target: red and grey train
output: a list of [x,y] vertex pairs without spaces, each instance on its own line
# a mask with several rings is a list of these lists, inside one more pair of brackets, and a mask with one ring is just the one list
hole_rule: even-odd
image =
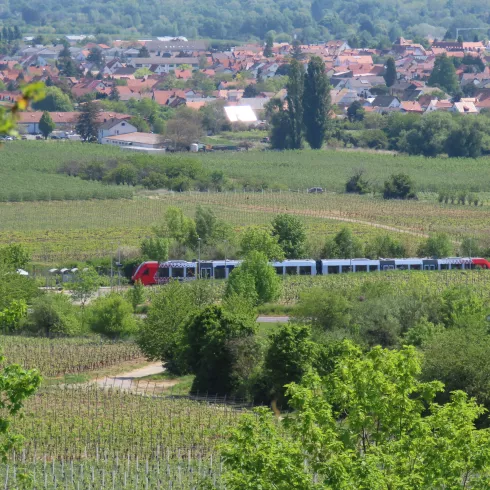
[[[393,270],[414,270],[435,271],[457,269],[490,269],[490,262],[483,258],[472,258],[451,257],[442,259],[422,258],[411,258],[371,260],[365,258],[316,260],[310,259],[287,260],[279,262],[271,262],[278,275],[286,276],[293,275],[303,275],[307,276],[337,274],[353,272],[379,272]],[[182,281],[195,279],[199,276],[203,279],[226,279],[234,268],[242,262],[238,260],[223,260],[194,262],[189,262],[181,260],[171,260],[164,262],[150,261],[144,262],[139,266],[132,277],[133,282],[139,281],[146,286],[166,283],[173,279]]]

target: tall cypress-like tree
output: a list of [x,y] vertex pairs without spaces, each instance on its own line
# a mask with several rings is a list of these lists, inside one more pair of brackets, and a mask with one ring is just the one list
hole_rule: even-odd
[[286,99],[287,105],[287,113],[289,121],[289,131],[290,149],[301,149],[303,142],[303,104],[304,82],[304,69],[302,64],[296,60],[292,59],[290,66],[289,81],[287,85],[287,95]]
[[268,58],[273,56],[273,50],[272,52],[273,44],[273,36],[270,34],[268,34],[266,38],[266,40],[265,47],[263,53],[265,55],[263,56]]
[[325,72],[325,65],[322,59],[316,56],[311,58],[309,63],[307,72],[304,78],[304,86],[303,107],[304,111],[303,118],[304,122],[306,139],[313,149],[320,149],[323,144],[328,126],[329,119],[328,114],[331,108],[330,89],[330,85]]
[[395,62],[394,58],[390,57],[389,57],[386,64],[386,68],[385,72],[383,76],[387,87],[389,87],[393,86],[397,78],[397,74],[396,69]]
[[81,137],[83,141],[93,142],[97,141],[98,137],[99,121],[98,123],[99,108],[96,103],[90,101],[84,104],[82,111],[78,117],[78,120],[76,126],[76,131]]

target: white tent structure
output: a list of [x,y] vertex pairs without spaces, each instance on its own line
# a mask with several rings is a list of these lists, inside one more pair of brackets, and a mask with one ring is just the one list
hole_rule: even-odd
[[237,122],[250,123],[257,122],[257,117],[250,105],[243,106],[228,106],[224,108],[227,117],[230,122]]

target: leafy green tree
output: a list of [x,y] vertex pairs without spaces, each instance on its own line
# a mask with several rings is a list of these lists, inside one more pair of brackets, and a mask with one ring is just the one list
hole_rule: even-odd
[[350,104],[347,110],[347,116],[350,122],[354,122],[363,121],[365,116],[365,110],[362,106],[361,102],[357,100]]
[[50,112],[44,111],[39,123],[39,129],[46,140],[51,133],[52,133],[56,126],[49,113]]
[[191,390],[203,393],[218,394],[226,394],[231,393],[236,389],[231,374],[234,362],[230,345],[234,341],[253,336],[256,329],[256,323],[248,316],[240,316],[226,310],[219,305],[208,306],[188,321],[184,328],[186,337],[188,364],[192,373],[196,376]]
[[246,227],[240,239],[240,256],[247,256],[250,252],[255,251],[262,253],[269,260],[283,260],[285,256],[285,253],[279,242],[279,236],[270,232],[270,231],[256,226]]
[[455,126],[455,120],[451,114],[438,111],[426,115],[422,118],[418,117],[418,121],[410,130],[407,126],[407,133],[400,133],[400,137],[398,143],[398,149],[406,152],[410,154],[421,154],[428,157],[433,157],[445,151],[449,135]]
[[400,241],[393,239],[389,234],[375,236],[373,240],[366,245],[365,252],[366,256],[370,258],[375,259],[386,257],[394,258],[398,257],[402,258],[407,256],[407,249]]
[[383,196],[384,199],[416,199],[416,194],[414,188],[414,184],[411,178],[405,174],[401,173],[391,175],[389,179],[384,183]]
[[188,370],[183,354],[185,346],[183,326],[186,320],[198,311],[199,306],[196,304],[192,289],[177,281],[172,281],[157,292],[152,299],[147,316],[140,328],[137,341],[142,351],[148,359],[162,361],[170,372],[176,374],[185,374]]
[[427,238],[425,242],[421,244],[417,252],[418,255],[422,257],[435,257],[439,258],[448,257],[452,255],[453,246],[449,238],[446,234],[442,233],[438,233],[432,235]]
[[[12,423],[15,416],[19,415],[26,399],[33,395],[41,384],[42,378],[36,369],[30,370],[24,370],[18,365],[8,365],[0,370],[0,461],[6,465],[8,455],[15,449],[17,453],[22,446],[23,437],[12,432]],[[4,366],[5,359],[0,356],[0,366]]]
[[436,58],[433,69],[428,81],[428,85],[433,86],[437,86],[451,94],[455,93],[458,89],[459,85],[455,67],[453,63],[446,53],[444,53]]
[[139,52],[138,57],[141,58],[148,58],[150,57],[150,53],[148,49],[144,44],[140,49]]
[[205,208],[199,205],[196,209],[195,219],[196,229],[197,234],[201,239],[204,244],[206,244],[212,241],[218,222],[216,216],[212,210],[208,208]]
[[275,98],[269,101],[266,105],[266,114],[270,122],[270,143],[272,148],[280,150],[288,149],[291,147],[290,138],[290,130],[288,113],[284,108],[284,104],[282,100]]
[[414,347],[405,347],[399,351],[375,348],[365,354],[358,348],[346,343],[344,352],[335,365],[333,372],[321,380],[316,374],[307,374],[300,384],[290,383],[287,393],[294,414],[278,420],[260,408],[255,414],[245,416],[232,431],[222,451],[225,463],[223,479],[227,489],[280,489],[297,488],[302,490],[355,488],[361,490],[379,490],[388,488],[421,490],[434,487],[435,481],[442,488],[485,488],[490,474],[490,435],[488,429],[475,430],[475,421],[483,414],[483,408],[461,391],[453,392],[450,402],[442,406],[434,402],[435,395],[443,389],[439,381],[420,382],[421,363]]
[[62,294],[48,294],[38,297],[33,303],[28,319],[28,327],[30,331],[49,337],[58,335],[63,336],[67,335],[72,336],[80,335],[83,333],[81,320],[78,314],[77,308],[73,305],[69,297]]
[[306,232],[303,224],[300,219],[295,216],[287,214],[280,214],[275,217],[272,222],[272,236],[277,238],[278,243],[284,253],[284,257],[287,259],[294,259],[303,258],[305,253]]
[[[256,251],[251,251],[240,265],[232,271],[229,277],[227,285],[226,294],[228,296],[235,294],[243,294],[244,290],[244,283],[250,290],[250,294],[256,297],[256,304],[260,304],[273,301],[279,297],[281,289],[281,279],[276,273],[274,268],[269,264],[267,256],[260,252]],[[252,293],[250,285],[253,283],[256,296]]]
[[265,370],[265,375],[270,386],[272,398],[280,404],[284,403],[285,397],[286,385],[293,382],[299,383],[304,375],[311,369],[314,364],[315,350],[316,345],[311,339],[311,334],[309,326],[287,324],[282,326],[270,336],[270,342],[269,347],[266,353],[264,366]]
[[245,87],[243,95],[243,98],[253,98],[257,96],[259,92],[256,87],[256,84],[250,84]]
[[12,243],[0,249],[0,261],[8,268],[15,269],[23,269],[27,266],[31,259],[30,253],[28,251],[23,245],[19,244]]
[[368,180],[364,176],[365,172],[364,169],[357,169],[354,173],[345,184],[345,192],[349,193],[366,194],[371,191],[371,186]]
[[94,47],[89,50],[89,53],[87,57],[87,61],[88,61],[95,64],[96,66],[100,68],[104,62],[104,59],[103,54],[101,49],[97,47]]
[[143,117],[139,116],[133,116],[129,121],[129,123],[136,127],[137,131],[149,133],[151,129],[149,124],[148,123]]
[[301,63],[293,59],[290,65],[290,69],[289,80],[287,84],[287,95],[286,99],[287,107],[286,111],[288,116],[290,149],[301,149],[303,145],[303,104],[304,82],[304,69]]
[[273,46],[273,42],[274,40],[272,35],[270,33],[266,38],[265,46],[264,49],[263,53],[264,57],[265,57],[269,58],[273,56],[273,52],[272,50]]
[[55,86],[45,88],[45,97],[41,100],[33,104],[33,109],[41,111],[56,112],[69,112],[74,110],[73,104],[68,96],[59,88]]
[[153,72],[149,69],[145,67],[144,67],[136,70],[133,75],[136,79],[140,79],[153,75]]
[[458,328],[443,330],[423,345],[424,356],[423,371],[423,379],[430,379],[437,378],[445,384],[445,391],[438,396],[438,401],[446,403],[450,398],[450,393],[456,390],[465,391],[468,395],[477,399],[479,403],[483,403],[486,408],[490,408],[490,371],[487,360],[490,353],[490,338],[486,328],[482,325],[469,328]]
[[114,101],[116,102],[120,100],[120,98],[119,91],[118,91],[116,83],[114,83],[114,84],[111,88],[111,90],[108,98],[110,101]]
[[94,268],[87,268],[86,270],[82,270],[77,272],[75,279],[71,287],[73,299],[80,302],[83,308],[87,301],[96,293],[100,286],[100,278],[97,272]]
[[141,281],[137,280],[132,288],[129,289],[127,295],[128,300],[131,304],[135,313],[138,306],[144,302],[146,295],[146,290]]
[[364,253],[363,250],[364,248],[362,242],[356,237],[354,237],[350,228],[344,227],[331,239],[326,242],[322,255],[324,258],[342,258],[346,259],[362,257]]
[[308,69],[304,81],[303,104],[303,115],[306,139],[313,149],[320,149],[323,145],[329,122],[329,113],[331,108],[330,91],[331,88],[325,70],[325,64],[321,58],[313,55],[308,64]]
[[386,84],[388,88],[389,87],[393,86],[397,79],[397,75],[395,61],[393,57],[389,57],[387,60],[384,74],[383,75]]
[[141,253],[142,257],[148,260],[155,260],[161,262],[168,260],[169,256],[169,240],[165,238],[157,237],[150,237],[142,240],[140,248]]
[[165,214],[165,229],[161,231],[162,236],[167,236],[175,240],[180,246],[188,246],[192,248],[197,248],[197,240],[198,236],[196,230],[196,224],[194,220],[184,215],[182,209],[175,207],[169,207]]
[[326,331],[348,331],[351,322],[352,316],[351,312],[352,308],[348,299],[334,291],[329,291],[316,287],[308,290],[301,293],[297,306],[294,311],[294,320],[311,325],[316,334]]
[[98,137],[98,131],[100,124],[99,119],[99,108],[94,102],[90,101],[85,103],[84,103],[76,123],[76,131],[81,137],[84,142],[96,142]]
[[133,313],[133,306],[121,295],[116,293],[112,293],[106,296],[102,296],[93,301],[88,310],[88,324],[93,332],[112,338],[122,338],[131,336],[137,333],[138,325]]
[[450,133],[446,143],[446,149],[449,157],[477,158],[482,155],[482,150],[484,134],[480,121],[470,118],[463,117],[459,122],[459,123]]

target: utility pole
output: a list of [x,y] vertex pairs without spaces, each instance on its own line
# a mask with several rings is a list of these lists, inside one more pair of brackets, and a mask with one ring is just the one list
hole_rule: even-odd
[[228,240],[224,240],[225,246],[225,278],[229,277],[228,276],[227,263],[227,256]]
[[202,238],[198,237],[198,279],[201,279],[201,239]]

